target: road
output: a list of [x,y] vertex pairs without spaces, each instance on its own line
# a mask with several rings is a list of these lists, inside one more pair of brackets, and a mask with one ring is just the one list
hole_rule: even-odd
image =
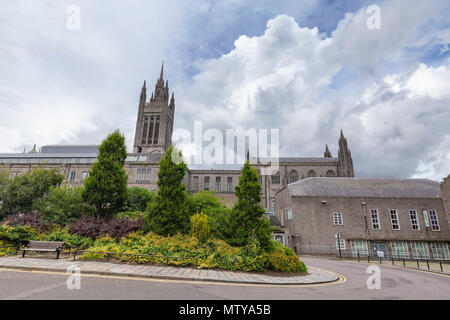
[[431,299],[435,300],[444,299],[450,299],[450,276],[439,275],[411,270],[381,266],[381,289],[367,289],[367,280],[370,275],[365,272],[369,264],[353,262],[304,257],[303,260],[306,264],[337,272],[345,277],[346,281],[340,284],[316,285],[301,287],[283,287],[231,284],[196,283],[192,282],[158,280],[154,279],[137,279],[103,276],[86,275],[81,277],[80,289],[69,290],[66,285],[67,275],[52,273],[21,271],[15,271],[3,269],[0,272],[0,299],[12,299],[16,300],[27,299],[171,299],[256,299],[260,300],[273,299],[287,300],[292,299],[304,300],[311,299]]

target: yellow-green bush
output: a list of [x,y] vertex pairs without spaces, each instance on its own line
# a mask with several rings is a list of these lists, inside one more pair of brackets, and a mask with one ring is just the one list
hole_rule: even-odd
[[286,255],[285,253],[278,251],[268,253],[267,258],[267,269],[275,271],[284,272],[307,272],[307,269],[303,262],[299,260],[296,256]]
[[208,216],[202,212],[198,213],[193,214],[190,219],[191,225],[191,235],[203,242],[207,240],[209,238],[210,234],[210,227],[208,223]]
[[[193,236],[179,234],[169,237],[160,236],[153,233],[134,232],[120,239],[116,239],[109,237],[98,238],[88,250],[93,251],[138,254],[159,256],[182,257],[190,257],[194,259],[178,259],[158,257],[152,257],[125,255],[110,255],[109,258],[124,262],[145,263],[168,263],[172,265],[191,266],[196,265],[200,268],[216,268],[230,270],[255,271],[263,271],[270,270],[288,272],[306,272],[306,268],[295,255],[287,255],[282,247],[275,248],[269,253],[262,252],[256,243],[250,243],[244,247],[234,247],[221,240],[210,238],[204,242]],[[80,258],[84,260],[105,260],[109,257],[105,254],[85,252]]]

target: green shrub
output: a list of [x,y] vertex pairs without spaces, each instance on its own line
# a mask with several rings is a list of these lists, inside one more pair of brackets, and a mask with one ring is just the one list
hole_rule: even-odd
[[83,202],[82,195],[83,187],[71,187],[63,186],[61,187],[57,187],[51,188],[49,192],[42,200],[39,207],[43,220],[49,221],[64,226],[78,219],[84,214],[93,214],[96,210]]
[[267,263],[266,267],[270,270],[282,272],[307,272],[307,268],[302,261],[299,260],[295,255],[293,256],[287,255],[280,251],[276,251],[267,254]]
[[295,251],[290,248],[284,245],[278,241],[272,239],[270,242],[271,244],[271,250],[269,251],[278,251],[283,253],[289,256],[296,256]]
[[86,249],[94,244],[94,240],[88,237],[84,237],[74,234],[70,234],[68,228],[61,229],[57,228],[50,233],[45,236],[44,241],[64,241],[68,245],[75,248],[79,248]]
[[145,213],[142,211],[123,211],[125,212],[120,212],[115,215],[120,219],[127,218],[131,220],[136,220],[143,217]]
[[32,239],[33,233],[31,228],[19,225],[12,227],[6,225],[2,225],[0,228],[0,241],[4,241],[17,247],[25,245]]
[[139,212],[137,211],[143,212],[145,211],[149,202],[153,200],[155,196],[155,192],[153,192],[147,189],[138,187],[129,187],[126,192],[124,204],[123,209],[124,212]]
[[220,237],[219,228],[220,217],[225,215],[229,213],[231,209],[229,208],[219,200],[213,192],[209,191],[202,191],[195,193],[193,197],[192,197],[194,209],[193,212],[201,212],[205,213],[208,217],[208,224],[210,225],[211,233],[212,235]]

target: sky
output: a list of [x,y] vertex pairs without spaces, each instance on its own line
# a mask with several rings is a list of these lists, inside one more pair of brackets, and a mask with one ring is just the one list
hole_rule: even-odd
[[[280,129],[280,154],[284,156],[321,157],[327,143],[333,156],[337,155],[339,132],[343,130],[352,153],[356,177],[372,177],[429,178],[439,181],[450,174],[450,5],[447,0],[420,1],[416,0],[355,1],[303,0],[270,1],[264,0],[199,0],[195,1],[175,0],[153,1],[25,0],[11,1],[1,0],[0,29],[0,152],[19,152],[50,144],[98,144],[113,130],[118,129],[126,135],[128,150],[132,150],[139,97],[143,81],[147,79],[148,97],[155,84],[163,61],[165,78],[176,99],[175,128],[193,131],[194,121],[202,121],[204,129],[215,128],[223,131],[230,128]],[[378,28],[368,27],[374,12],[367,9],[374,5],[380,9]],[[72,5],[79,9],[79,25],[73,23]],[[191,151],[189,144],[182,147],[187,155]]]

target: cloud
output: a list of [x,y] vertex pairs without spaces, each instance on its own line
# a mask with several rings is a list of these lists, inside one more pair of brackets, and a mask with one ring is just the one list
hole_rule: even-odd
[[[382,30],[369,30],[366,26],[367,14],[365,8],[346,15],[329,37],[315,28],[303,28],[290,16],[280,15],[268,21],[264,34],[252,37],[242,35],[235,42],[232,50],[218,58],[202,60],[198,65],[199,71],[188,86],[177,87],[178,97],[176,126],[191,130],[192,120],[202,120],[205,127],[225,128],[281,128],[281,154],[294,156],[321,156],[326,142],[336,156],[339,129],[343,128],[350,144],[358,176],[399,177],[424,176],[440,179],[450,171],[449,166],[445,164],[449,154],[438,149],[446,146],[449,133],[449,85],[448,60],[443,66],[435,67],[420,63],[422,52],[411,50],[416,40],[424,35],[422,31],[436,12],[444,10],[445,2],[436,2],[434,6],[402,1],[386,1],[381,4]],[[421,45],[434,45],[430,39]],[[399,23],[399,11],[403,19]]]
[[[76,1],[81,10],[81,30],[72,32],[66,28],[67,8],[73,1],[36,0],[4,3],[0,16],[0,119],[0,151],[20,151],[26,146],[60,143],[99,143],[107,133],[119,127],[126,135],[129,149],[133,142],[139,92],[145,78],[150,89],[159,73],[161,60],[166,60],[165,77],[175,90],[176,106],[175,128],[193,129],[193,120],[202,120],[205,130],[209,128],[280,128],[281,155],[300,156],[321,156],[326,142],[336,156],[339,130],[343,128],[349,142],[358,176],[388,176],[397,177],[424,176],[439,179],[448,174],[449,144],[449,64],[448,57],[450,7],[446,0],[429,2],[381,0],[381,30],[369,30],[366,26],[368,1],[346,1],[326,7],[327,1],[250,1],[230,0],[189,2],[174,0],[155,2],[113,0],[106,6],[87,0]],[[187,144],[186,154],[192,154],[195,146]]]

